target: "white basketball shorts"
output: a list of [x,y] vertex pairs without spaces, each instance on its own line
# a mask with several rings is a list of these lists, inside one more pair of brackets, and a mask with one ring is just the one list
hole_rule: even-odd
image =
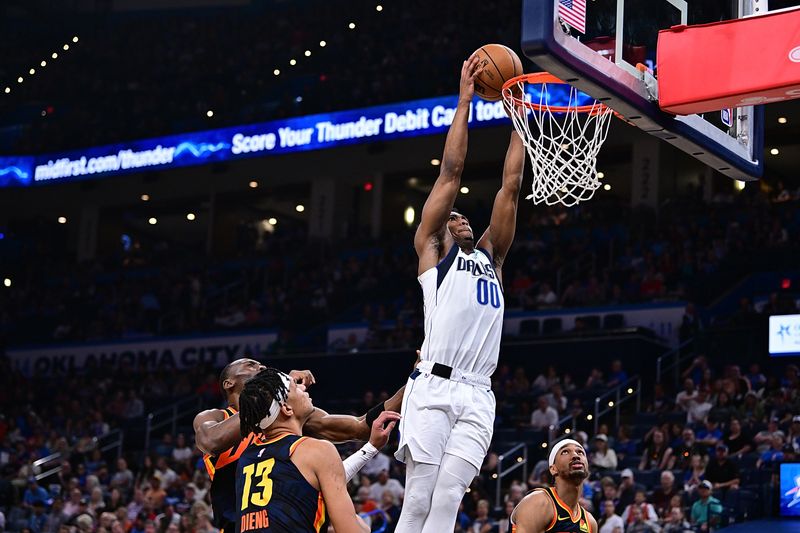
[[400,462],[406,462],[407,452],[415,462],[439,465],[445,453],[460,457],[480,469],[490,446],[495,416],[496,401],[492,391],[490,378],[455,370],[450,380],[430,374],[433,362],[422,361],[408,379],[404,393],[401,412],[399,449],[394,455]]

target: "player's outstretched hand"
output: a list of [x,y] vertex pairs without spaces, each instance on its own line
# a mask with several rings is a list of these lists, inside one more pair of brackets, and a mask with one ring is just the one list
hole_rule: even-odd
[[289,372],[289,376],[299,384],[303,385],[307,388],[315,383],[316,381],[314,376],[310,370],[293,370]]
[[380,450],[382,448],[387,444],[390,435],[397,422],[402,417],[399,413],[391,411],[383,411],[372,424],[369,442],[376,448]]
[[474,94],[474,81],[477,76],[482,70],[481,62],[477,54],[473,54],[463,63],[461,73],[459,96],[459,100],[463,102],[471,102]]

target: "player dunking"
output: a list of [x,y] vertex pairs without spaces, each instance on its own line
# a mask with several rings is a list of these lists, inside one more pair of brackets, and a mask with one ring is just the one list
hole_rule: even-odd
[[[194,419],[195,440],[198,448],[205,453],[204,462],[211,481],[210,491],[214,518],[214,525],[225,533],[233,533],[238,508],[235,503],[235,473],[237,460],[253,438],[252,433],[243,437],[240,431],[239,408],[239,397],[246,381],[267,367],[253,359],[243,358],[229,363],[220,373],[220,385],[225,394],[228,407],[224,409],[212,409],[201,412]],[[370,411],[370,417],[357,417],[342,415],[331,415],[320,409],[314,409],[309,418],[305,421],[304,430],[311,435],[334,441],[365,440],[370,437],[370,427],[384,409],[390,412],[389,419],[396,419],[400,416],[393,412],[399,408],[399,395],[392,398]],[[352,476],[361,466],[377,454],[378,450],[368,442],[362,447],[361,452],[346,465],[348,474]],[[315,382],[313,374],[307,371],[290,371],[291,378],[308,387]]]
[[[347,490],[345,471],[334,446],[329,442],[301,436],[303,426],[315,410],[310,398],[303,385],[274,369],[266,368],[247,381],[239,397],[241,433],[255,435],[239,458],[236,476],[236,494],[237,512],[236,533],[256,532],[287,533],[319,533],[327,512],[337,532],[344,533],[366,533],[370,530],[356,514]],[[383,412],[373,425],[370,438],[379,449],[385,445],[395,424],[393,413]]]
[[439,533],[453,530],[458,507],[466,489],[478,471],[487,452],[492,437],[495,407],[490,378],[497,365],[504,307],[501,267],[514,237],[517,207],[524,161],[524,149],[519,136],[513,131],[505,159],[501,188],[495,198],[489,227],[477,243],[467,218],[453,209],[466,157],[470,106],[474,92],[474,79],[480,71],[478,58],[474,54],[462,66],[458,105],[446,139],[439,176],[424,206],[414,242],[419,259],[418,273],[424,299],[425,338],[421,351],[421,361],[406,383],[402,406],[403,419],[400,424],[400,447],[395,457],[407,464],[405,500],[395,533]]
[[597,521],[578,503],[583,482],[589,475],[587,456],[582,445],[570,438],[555,443],[549,455],[549,471],[554,479],[554,486],[541,489],[536,489],[522,500],[513,511],[510,519],[513,533],[546,533],[551,531],[561,533],[597,533]]

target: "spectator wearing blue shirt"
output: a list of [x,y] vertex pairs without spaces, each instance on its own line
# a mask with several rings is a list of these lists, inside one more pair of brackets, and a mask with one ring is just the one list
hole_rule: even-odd
[[765,385],[767,380],[764,374],[761,373],[759,364],[755,363],[750,366],[749,373],[744,377],[750,382],[751,390],[756,391],[760,390]]
[[773,435],[771,448],[762,453],[756,465],[758,469],[765,468],[772,468],[774,464],[781,462],[784,458],[784,453],[783,449],[784,445],[784,435],[780,432]]
[[50,498],[49,494],[43,487],[39,486],[34,476],[28,479],[28,486],[23,495],[23,503],[29,507],[33,507],[35,503],[40,502],[44,505],[47,505]]
[[698,443],[712,450],[723,438],[723,434],[717,421],[713,420],[709,417],[706,421],[703,428],[702,428],[697,431],[696,436]]
[[47,515],[45,512],[45,503],[40,500],[36,500],[33,505],[33,512],[28,520],[28,526],[32,533],[43,533],[47,522]]
[[621,360],[617,359],[612,362],[611,367],[611,371],[609,375],[609,380],[607,384],[608,387],[615,387],[620,385],[624,383],[628,380],[628,375],[623,369]]

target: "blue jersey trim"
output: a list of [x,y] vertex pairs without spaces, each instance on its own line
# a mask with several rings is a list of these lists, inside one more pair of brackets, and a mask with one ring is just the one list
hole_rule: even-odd
[[437,289],[440,287],[443,281],[449,270],[454,262],[458,252],[458,247],[455,243],[445,257],[437,266]]

